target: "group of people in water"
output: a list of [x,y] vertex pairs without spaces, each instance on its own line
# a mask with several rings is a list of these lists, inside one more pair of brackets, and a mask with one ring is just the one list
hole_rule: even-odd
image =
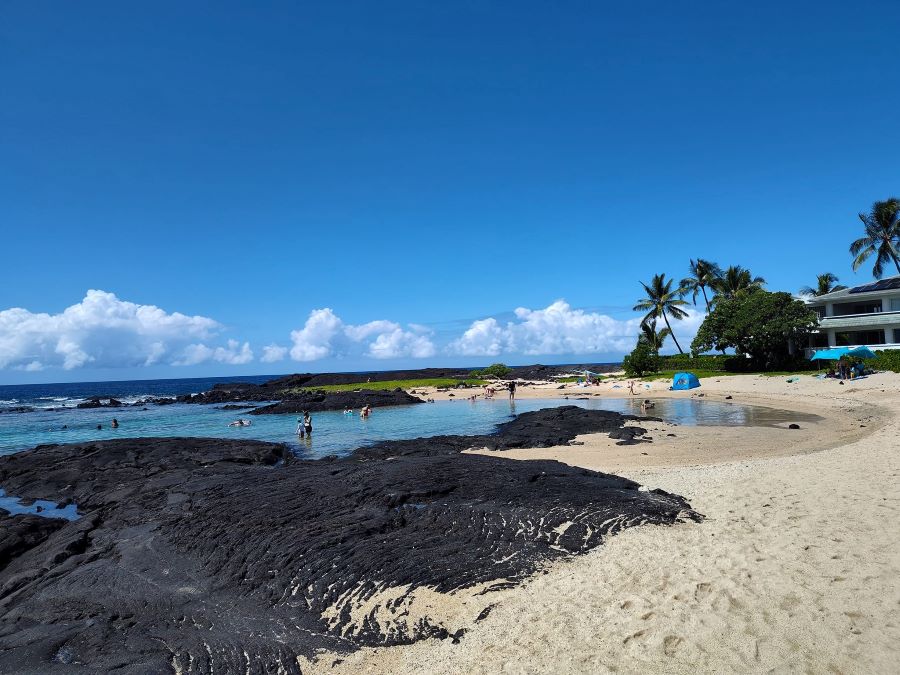
[[[115,429],[119,428],[119,423],[117,419],[113,417],[111,424],[111,428]],[[64,424],[60,429],[61,431],[65,431],[69,429],[68,425]],[[96,430],[103,430],[103,424],[96,424]],[[47,430],[51,432],[55,429],[51,428]]]
[[[302,417],[297,418],[297,427],[295,432],[298,437],[302,439],[307,438],[311,438],[313,428],[311,415],[309,411],[304,411]],[[371,406],[365,405],[360,410],[359,415],[361,419],[367,419],[371,413]],[[344,415],[351,416],[355,414],[352,409],[346,409],[343,411]]]

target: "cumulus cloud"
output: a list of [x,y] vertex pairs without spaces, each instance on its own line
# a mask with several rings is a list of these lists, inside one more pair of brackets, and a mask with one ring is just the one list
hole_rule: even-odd
[[221,332],[222,326],[214,319],[166,311],[153,305],[142,305],[121,300],[115,294],[99,290],[89,290],[82,301],[57,314],[37,313],[21,308],[12,308],[0,311],[0,368],[14,368],[31,371],[58,366],[70,370],[89,365],[95,367],[128,367],[160,364],[189,365],[211,360],[231,364],[248,363],[254,357],[249,344],[231,340],[224,346],[210,346],[206,344]]
[[228,340],[227,345],[213,348],[203,344],[192,344],[185,347],[179,358],[173,361],[173,365],[193,365],[212,360],[231,365],[243,365],[253,360],[253,353],[248,342],[242,344],[235,340]]
[[296,361],[312,361],[328,357],[337,357],[362,354],[376,359],[415,358],[427,358],[437,353],[427,329],[421,326],[411,325],[404,329],[400,324],[386,320],[378,320],[356,325],[344,323],[330,308],[313,309],[302,328],[291,332],[292,345],[289,356]]
[[[477,320],[458,338],[450,342],[447,349],[450,353],[467,356],[497,356],[504,353],[516,353],[528,355],[614,353],[628,352],[633,348],[640,325],[640,318],[618,320],[606,315],[574,309],[563,300],[558,300],[545,308],[536,310],[521,308],[515,310],[516,319],[503,325],[494,318]],[[688,318],[673,323],[677,335],[689,342],[705,316],[688,308]]]
[[263,347],[263,353],[259,360],[266,363],[272,363],[284,360],[288,353],[288,349],[289,348],[272,343]]

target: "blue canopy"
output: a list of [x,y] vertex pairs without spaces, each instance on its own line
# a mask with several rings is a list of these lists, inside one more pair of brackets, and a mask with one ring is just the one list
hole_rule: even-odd
[[861,346],[856,348],[842,347],[837,347],[819,350],[814,353],[809,360],[837,360],[844,356],[852,356],[862,358],[874,358],[877,356],[867,347]]
[[673,390],[685,390],[700,387],[700,383],[698,379],[694,374],[685,372],[675,373],[673,378],[672,387]]

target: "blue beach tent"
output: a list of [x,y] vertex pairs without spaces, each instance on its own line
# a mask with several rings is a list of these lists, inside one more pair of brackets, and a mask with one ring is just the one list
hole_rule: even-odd
[[700,383],[697,377],[691,373],[682,372],[677,374],[673,377],[672,390],[685,390],[700,387]]

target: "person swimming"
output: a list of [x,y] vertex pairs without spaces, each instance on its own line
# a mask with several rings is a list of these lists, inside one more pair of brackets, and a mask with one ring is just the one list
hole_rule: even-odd
[[116,418],[113,418],[111,425],[113,429],[119,428],[119,424]]
[[641,404],[641,409],[645,411],[649,409],[651,409],[655,407],[655,403],[648,399],[645,399]]
[[232,427],[240,427],[249,426],[253,423],[249,420],[239,419],[232,422],[227,426]]

